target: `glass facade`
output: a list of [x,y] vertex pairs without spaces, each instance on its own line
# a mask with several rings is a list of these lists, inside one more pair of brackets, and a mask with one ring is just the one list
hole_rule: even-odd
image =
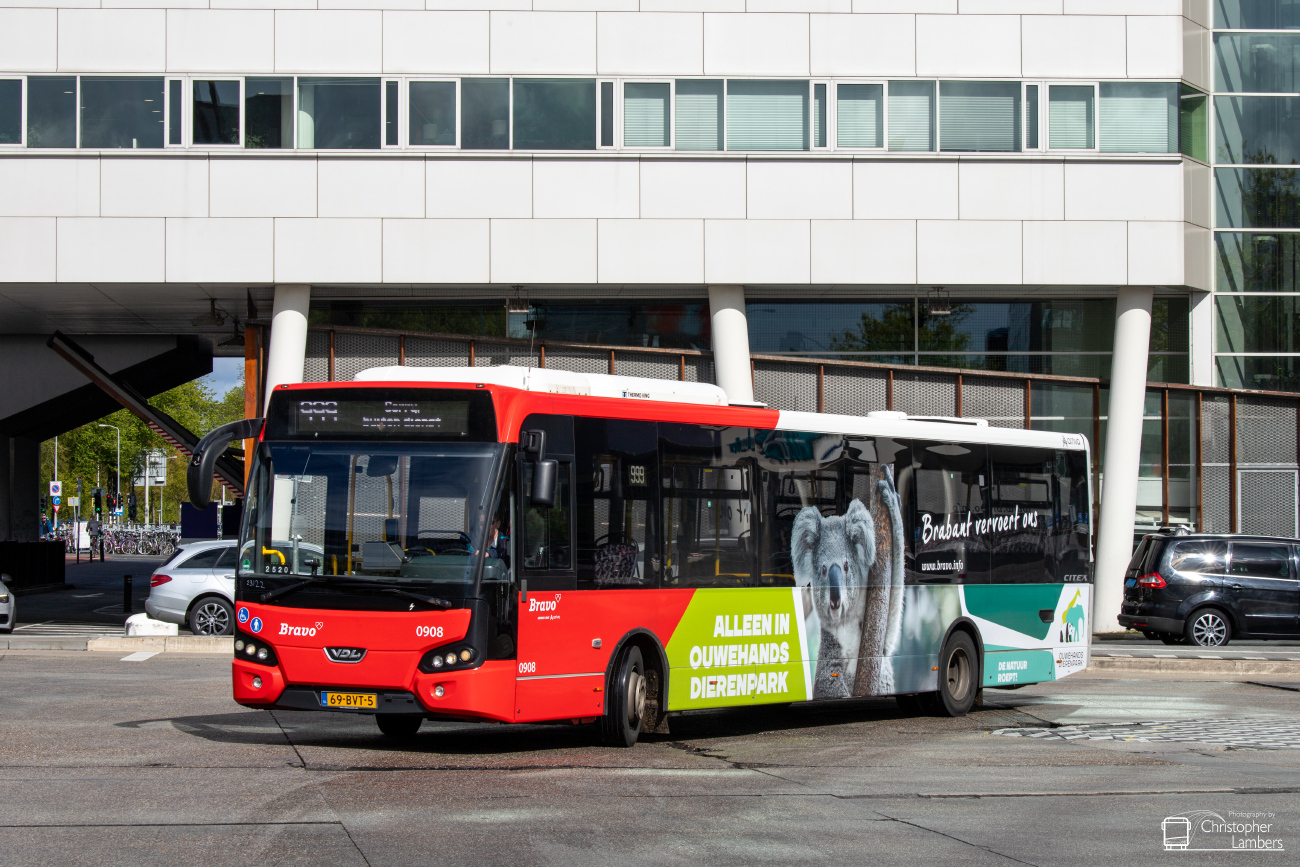
[[80,80],[80,148],[162,148],[164,143],[165,118],[164,81],[161,77],[82,76]]
[[1293,0],[1214,0],[1215,93],[1213,103],[1215,229],[1215,321],[1216,385],[1271,390],[1300,391],[1300,316],[1297,306],[1300,266],[1300,102],[1300,32],[1300,12],[1300,3]]
[[[193,81],[193,144],[239,144],[239,111],[240,83],[236,80],[219,81],[215,80]],[[173,112],[178,112],[174,105]]]
[[250,78],[245,80],[245,147],[259,149],[285,149],[294,147],[293,90],[293,78]]
[[452,81],[412,81],[409,86],[409,143],[413,145],[435,146],[454,146],[456,142],[456,83]]
[[0,144],[22,144],[22,81],[17,79],[0,80]]
[[381,105],[380,80],[367,78],[298,78],[298,134],[297,147],[303,149],[371,149],[380,147],[381,131]]
[[513,79],[514,147],[518,149],[543,150],[594,150],[596,146],[596,88],[594,79]]

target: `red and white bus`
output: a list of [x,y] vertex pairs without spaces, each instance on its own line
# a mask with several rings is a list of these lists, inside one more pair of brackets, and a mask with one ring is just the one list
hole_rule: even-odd
[[1086,668],[1092,570],[1088,444],[1080,435],[998,428],[972,419],[920,419],[889,412],[856,417],[730,406],[717,386],[538,369],[391,367],[364,371],[353,382],[278,386],[264,419],[230,424],[206,437],[189,469],[191,498],[205,503],[214,456],[236,437],[258,437],[245,504],[236,587],[234,698],[245,706],[373,714],[385,735],[413,735],[424,719],[598,723],[605,741],[626,746],[682,710],[893,694],[905,710],[964,715],[981,689],[1050,680]]

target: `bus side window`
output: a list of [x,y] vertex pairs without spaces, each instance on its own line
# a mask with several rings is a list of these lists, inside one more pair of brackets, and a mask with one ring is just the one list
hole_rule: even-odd
[[1056,490],[1057,512],[1053,534],[1057,560],[1057,578],[1069,582],[1081,582],[1091,575],[1091,533],[1089,485],[1085,452],[1076,450],[1062,450],[1057,452],[1057,469]]
[[920,583],[988,583],[991,563],[987,535],[979,530],[987,513],[988,471],[985,446],[981,444],[938,442],[915,440],[912,444],[912,481],[915,505],[911,517],[914,552],[914,576]]
[[1056,474],[1056,452],[1048,449],[991,444],[988,448],[991,478],[989,539],[992,550],[992,583],[1054,583],[1062,579],[1057,576],[1060,544],[1055,525],[1059,509],[1057,495],[1059,478]]
[[655,422],[606,419],[575,418],[574,482],[577,498],[575,517],[575,546],[579,589],[626,589],[658,587],[661,560],[657,528],[658,491],[657,426]]

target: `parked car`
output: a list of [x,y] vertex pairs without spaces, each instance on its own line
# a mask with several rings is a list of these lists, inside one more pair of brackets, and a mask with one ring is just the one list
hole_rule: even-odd
[[180,625],[187,625],[195,635],[232,635],[234,630],[234,583],[237,549],[236,539],[194,542],[185,544],[163,565],[153,571],[150,582],[150,592],[146,602],[146,611],[151,618]]
[[0,632],[11,633],[17,622],[17,614],[16,597],[8,585],[10,578],[9,574],[0,574]]
[[1158,535],[1144,537],[1137,548],[1127,570],[1119,624],[1142,631],[1147,637],[1171,644],[1186,642],[1207,647],[1222,646],[1234,638],[1271,639],[1300,637],[1300,539],[1219,534]]

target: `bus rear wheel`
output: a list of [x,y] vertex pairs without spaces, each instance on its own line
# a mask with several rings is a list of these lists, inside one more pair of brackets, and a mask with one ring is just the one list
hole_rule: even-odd
[[414,737],[417,733],[423,721],[423,716],[419,714],[377,714],[375,718],[380,731],[387,737],[397,739],[406,739]]
[[938,673],[939,688],[938,692],[923,694],[923,701],[928,711],[935,715],[956,717],[965,716],[973,705],[978,691],[978,657],[974,643],[967,633],[958,631],[950,635],[939,656]]
[[632,747],[638,739],[642,729],[646,711],[647,691],[644,660],[640,649],[634,646],[625,650],[617,667],[610,692],[607,697],[605,713],[601,720],[602,741],[608,745],[622,747]]

